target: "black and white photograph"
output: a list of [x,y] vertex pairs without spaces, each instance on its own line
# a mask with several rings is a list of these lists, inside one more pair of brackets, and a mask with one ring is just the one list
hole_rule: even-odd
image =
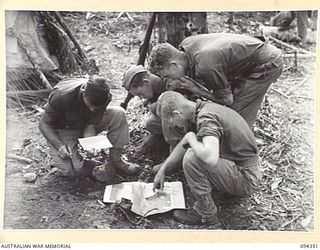
[[166,11],[72,11],[7,9],[5,13],[5,64],[6,112],[4,185],[3,230],[59,230],[64,229],[125,230],[211,231],[300,232],[315,233],[315,118],[316,58],[318,11],[314,9],[180,12]]

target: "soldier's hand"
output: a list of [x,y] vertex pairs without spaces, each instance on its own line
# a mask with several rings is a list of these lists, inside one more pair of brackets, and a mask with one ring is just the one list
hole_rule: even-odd
[[101,150],[98,150],[93,148],[91,149],[86,151],[88,159],[89,158],[93,158],[98,156]]
[[167,79],[167,86],[168,90],[170,90],[174,91],[178,89],[182,89],[181,82],[179,79]]
[[196,88],[197,90],[197,85],[194,80],[186,76],[184,76],[179,78],[180,84],[180,88],[182,89],[189,90],[187,91],[193,92]]
[[153,190],[155,193],[156,189],[159,189],[161,191],[163,191],[164,185],[165,175],[163,171],[159,170],[154,179],[153,186]]
[[72,153],[71,149],[68,145],[64,145],[60,147],[58,151],[59,156],[63,159],[73,158],[72,157]]

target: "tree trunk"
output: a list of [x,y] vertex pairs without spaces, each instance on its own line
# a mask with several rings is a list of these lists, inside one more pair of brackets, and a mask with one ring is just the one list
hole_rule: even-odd
[[187,37],[192,35],[199,34],[208,33],[207,25],[206,20],[206,12],[163,12],[158,14],[158,19],[157,24],[159,37],[158,38],[160,43],[164,42],[168,42],[177,48],[183,39]]

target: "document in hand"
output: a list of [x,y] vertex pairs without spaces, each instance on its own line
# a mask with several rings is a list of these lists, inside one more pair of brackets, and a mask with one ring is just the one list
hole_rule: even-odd
[[169,211],[173,209],[185,209],[185,203],[183,190],[182,183],[177,181],[178,182],[165,182],[163,191],[153,192],[153,183],[135,182],[126,182],[118,184],[106,186],[104,197],[104,202],[109,203],[114,203],[121,200],[121,198],[129,199],[132,203],[131,211],[141,216],[147,216],[155,214],[162,213]]
[[107,149],[112,147],[112,145],[106,136],[102,135],[98,135],[100,136],[95,136],[83,138],[79,138],[78,140],[83,149],[88,151],[93,149],[98,150]]

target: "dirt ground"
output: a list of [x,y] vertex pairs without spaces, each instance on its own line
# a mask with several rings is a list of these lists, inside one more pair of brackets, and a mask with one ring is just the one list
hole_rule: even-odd
[[[313,157],[314,143],[313,139],[314,129],[314,112],[315,58],[299,59],[296,66],[293,58],[285,58],[285,66],[282,76],[270,88],[258,116],[254,131],[260,148],[260,166],[263,173],[263,180],[257,193],[249,197],[241,198],[215,197],[219,208],[219,218],[223,224],[216,226],[191,226],[183,225],[173,220],[170,212],[143,218],[130,212],[126,213],[107,204],[102,203],[105,184],[85,178],[75,180],[59,176],[51,164],[45,140],[38,130],[39,113],[34,107],[11,109],[7,111],[7,131],[6,138],[7,154],[12,153],[32,159],[32,163],[25,163],[7,158],[5,172],[4,229],[198,229],[231,230],[288,231],[314,231],[314,166]],[[89,57],[95,59],[100,69],[99,75],[106,77],[112,86],[113,100],[112,105],[119,105],[127,94],[121,87],[122,73],[128,66],[137,62],[139,44],[143,39],[148,17],[147,13],[131,13],[133,23],[126,17],[116,18],[118,13],[100,13],[86,20],[86,14],[68,13],[63,16]],[[130,126],[131,141],[126,150],[127,158],[140,164],[143,170],[139,176],[127,178],[117,175],[113,183],[136,180],[152,182],[153,177],[148,170],[156,163],[163,159],[163,155],[149,156],[143,159],[136,159],[132,156],[145,133],[143,121],[148,117],[147,109],[142,107],[142,103],[136,97],[130,103],[127,113]],[[229,13],[208,13],[209,32],[219,32],[224,31],[257,33],[257,22],[266,21],[265,15],[259,14],[255,15],[241,14],[235,16],[236,23],[231,27],[227,22]],[[167,181],[183,180],[187,206],[192,204],[193,200],[181,170],[168,177]],[[37,178],[35,182],[27,183],[24,176],[27,173],[35,173]],[[240,30],[238,23],[242,23],[246,30]],[[45,103],[36,103],[39,107]],[[308,50],[315,50],[312,46]]]

